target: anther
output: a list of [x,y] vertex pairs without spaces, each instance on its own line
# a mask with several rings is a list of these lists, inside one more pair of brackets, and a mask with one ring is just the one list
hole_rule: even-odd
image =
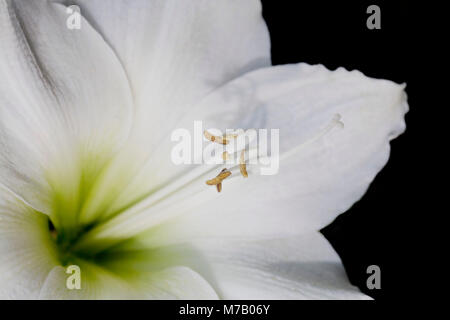
[[239,162],[240,164],[240,171],[243,177],[247,178],[248,176],[247,169],[246,171],[245,156],[245,150],[242,150],[241,153]]
[[229,170],[225,168],[214,178],[205,182],[207,183],[205,184],[210,185],[216,185],[220,184],[223,180],[227,178],[232,174]]

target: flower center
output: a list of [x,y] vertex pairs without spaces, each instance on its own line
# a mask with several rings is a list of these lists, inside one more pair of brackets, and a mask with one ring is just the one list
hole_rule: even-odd
[[64,228],[66,229],[57,230],[49,217],[48,223],[48,227],[51,239],[55,242],[57,248],[59,260],[63,266],[75,263],[80,259],[91,261],[95,260],[95,255],[92,255],[86,252],[80,251],[75,249],[75,246],[78,241],[86,232],[93,227],[76,228],[70,229]]

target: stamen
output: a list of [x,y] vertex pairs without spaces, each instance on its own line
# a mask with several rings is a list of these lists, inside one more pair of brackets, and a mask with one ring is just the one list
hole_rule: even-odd
[[243,150],[241,151],[240,160],[240,171],[243,177],[246,178],[248,177],[248,173],[246,169],[245,158],[245,150]]
[[205,184],[210,185],[216,185],[220,184],[223,180],[227,178],[232,174],[229,170],[225,168],[214,178],[205,182],[207,183]]
[[[204,181],[205,177],[218,167],[216,166],[199,166],[179,177],[160,189],[151,194],[141,201],[124,210],[121,214],[113,217],[109,220],[93,228],[86,232],[73,248],[77,250],[88,248],[93,251],[97,252],[129,237],[140,233],[173,217],[183,213],[186,209],[186,202],[198,203],[203,200],[203,192],[207,189],[197,185],[200,181]],[[328,133],[335,127],[344,127],[340,116],[338,113],[327,126],[316,135],[281,155],[280,160],[292,155],[294,155],[307,145],[319,139]],[[218,192],[221,192],[223,180],[231,176],[232,172],[237,172],[237,165],[229,169],[223,169],[218,176],[210,180],[206,181],[207,185],[215,185]],[[251,162],[257,155],[258,149],[253,149],[248,151],[248,155],[247,162]],[[216,137],[205,131],[205,137],[211,141],[215,141]],[[95,249],[91,249],[91,241],[96,241]],[[136,224],[136,221],[144,221],[141,223]],[[0,191],[3,187],[0,183]],[[253,169],[249,164],[249,169]],[[243,155],[241,152],[241,161]]]

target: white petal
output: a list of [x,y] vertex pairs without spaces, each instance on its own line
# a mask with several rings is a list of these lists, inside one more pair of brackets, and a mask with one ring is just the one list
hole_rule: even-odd
[[[148,232],[146,244],[159,244],[201,237],[275,237],[300,234],[324,227],[339,214],[345,211],[363,195],[371,182],[387,161],[389,156],[389,141],[405,130],[404,115],[408,108],[404,87],[389,81],[368,78],[357,71],[349,72],[343,69],[331,72],[323,67],[300,64],[256,71],[234,81],[204,101],[204,107],[214,105],[219,110],[230,110],[231,120],[225,122],[225,126],[233,121],[254,128],[280,129],[280,150],[282,156],[279,173],[271,176],[255,174],[246,179],[237,174],[223,182],[223,190],[219,195],[214,188],[194,179],[191,184],[192,192],[183,188],[182,196],[169,195],[153,207],[145,209],[117,225],[113,233],[105,233],[105,237],[126,237],[161,223],[165,218],[179,214],[177,218]],[[341,130],[335,129],[323,137],[302,145],[325,127],[338,112],[346,126]],[[212,111],[204,113],[203,119],[210,119],[207,123],[217,124],[219,120]],[[176,207],[169,204],[176,201]],[[238,112],[247,109],[248,113]]]
[[83,19],[81,30],[70,30],[65,26],[68,15],[62,5],[49,3],[45,1],[18,1],[0,0],[0,69],[2,76],[0,80],[0,173],[1,183],[22,197],[37,210],[48,213],[55,204],[52,188],[57,190],[66,201],[76,203],[79,197],[86,196],[79,193],[82,183],[85,192],[89,187],[88,179],[92,180],[114,151],[128,136],[132,119],[132,96],[126,76],[113,52],[100,36]]
[[129,2],[110,0],[75,0],[62,3],[79,5],[82,13],[103,36],[112,47],[123,64],[132,85],[137,110],[132,135],[127,148],[115,163],[112,175],[105,176],[99,190],[104,189],[111,185],[115,175],[123,177],[120,185],[114,191],[109,189],[108,195],[114,193],[116,201],[112,201],[110,196],[98,194],[97,204],[93,204],[83,218],[88,220],[95,216],[99,206],[111,206],[109,213],[115,212],[159,188],[171,176],[165,171],[155,170],[155,162],[165,156],[155,148],[170,137],[171,131],[176,127],[180,119],[190,115],[192,104],[226,82],[252,70],[270,65],[270,41],[267,28],[261,14],[261,5],[259,0],[220,0],[216,1],[202,0],[197,1],[159,0],[155,1],[139,0]]
[[56,251],[50,240],[48,229],[48,217],[33,210],[22,203],[9,192],[0,187],[0,299],[35,299],[39,297],[39,292],[48,274],[57,263],[56,256]]
[[80,6],[81,12],[103,36],[115,51],[124,66],[132,84],[134,93],[139,106],[146,109],[141,116],[145,114],[148,127],[155,132],[166,124],[160,120],[167,121],[176,111],[167,112],[167,106],[178,107],[187,105],[213,89],[244,73],[270,64],[270,42],[268,32],[261,14],[261,3],[257,0],[242,1],[230,0],[183,2],[175,0],[158,0],[154,1],[136,0],[129,2],[110,0],[76,0],[63,2],[68,5],[76,4]]
[[337,255],[322,235],[318,233],[313,233],[299,237],[248,242],[224,240],[211,240],[197,243],[196,248],[202,253],[205,260],[209,262],[209,268],[217,291],[222,299],[370,299],[349,283],[343,267]]

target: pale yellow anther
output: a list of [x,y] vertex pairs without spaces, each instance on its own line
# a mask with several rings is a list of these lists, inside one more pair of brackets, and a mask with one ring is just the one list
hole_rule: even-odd
[[[223,180],[227,178],[232,174],[229,170],[225,168],[214,178],[205,182],[208,185],[216,185],[220,184]],[[221,187],[220,188],[221,190]]]
[[246,169],[245,158],[245,150],[242,150],[241,153],[239,162],[240,164],[240,171],[243,177],[247,178],[248,177],[248,173]]

